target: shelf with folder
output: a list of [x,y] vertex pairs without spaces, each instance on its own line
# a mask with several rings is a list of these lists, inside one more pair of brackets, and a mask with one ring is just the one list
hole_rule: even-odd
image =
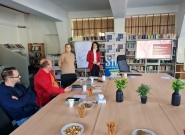
[[44,43],[28,43],[28,47],[29,57],[29,62],[31,66],[33,66],[38,67],[40,60],[45,57]]

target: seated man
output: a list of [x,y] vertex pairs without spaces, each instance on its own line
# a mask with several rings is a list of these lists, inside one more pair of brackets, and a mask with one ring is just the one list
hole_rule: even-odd
[[37,112],[39,108],[36,105],[36,97],[34,93],[23,85],[22,84],[18,84],[20,81],[21,75],[20,77],[19,73],[14,66],[9,68],[6,68],[2,70],[1,76],[4,81],[0,85],[0,104],[9,114],[11,116],[16,120],[18,125],[20,126],[22,124],[28,119],[35,113]]
[[53,97],[55,95],[62,93],[69,92],[71,91],[71,87],[70,86],[65,88],[66,89],[61,88],[56,79],[53,73],[52,68],[52,61],[50,59],[46,58],[45,58],[40,61],[40,67],[41,67],[37,73],[36,74],[34,78],[34,87],[37,94],[36,95],[36,101],[37,105],[41,107],[47,104]]

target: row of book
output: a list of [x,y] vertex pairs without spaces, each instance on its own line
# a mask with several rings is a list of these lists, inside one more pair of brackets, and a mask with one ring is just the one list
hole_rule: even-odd
[[81,36],[73,37],[69,38],[69,41],[95,41],[98,40],[96,41],[105,40],[105,36],[90,36],[86,35],[88,36]]
[[34,64],[39,64],[39,63],[41,59],[30,59],[30,63],[31,65]]
[[25,48],[20,44],[4,44],[5,47],[10,49],[17,48]]
[[162,71],[171,71],[172,69],[172,67],[170,66],[145,66],[147,67],[143,66],[129,66],[130,71],[131,70],[144,71],[145,71],[145,67],[146,69],[146,71],[159,71],[157,70]]
[[29,52],[31,58],[32,57],[42,57],[42,56],[41,52]]
[[144,64],[145,62],[145,60],[143,59],[139,59],[131,58],[127,58],[126,61],[128,64],[131,63]]
[[135,55],[135,51],[126,51],[126,55]]
[[127,48],[136,48],[136,44],[134,43],[129,43],[128,45],[127,43]]
[[165,34],[150,34],[152,35],[148,34],[144,34],[142,35],[138,34],[140,35],[130,34],[128,32],[127,36],[127,40],[131,40],[144,39],[176,39],[176,37],[177,35],[173,33]]
[[34,51],[41,51],[41,46],[31,46],[33,47],[29,50]]

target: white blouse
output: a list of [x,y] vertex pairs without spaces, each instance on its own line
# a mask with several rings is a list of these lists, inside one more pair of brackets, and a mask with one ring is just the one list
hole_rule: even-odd
[[97,59],[96,50],[93,50],[94,56],[94,61],[97,62]]

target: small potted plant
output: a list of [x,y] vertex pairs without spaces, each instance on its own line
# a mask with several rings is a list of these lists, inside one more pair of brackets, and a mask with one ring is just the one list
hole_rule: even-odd
[[142,104],[146,104],[147,100],[147,95],[149,92],[151,88],[149,85],[141,84],[136,91],[137,93],[138,91],[140,98],[141,96],[141,102]]
[[116,92],[116,101],[118,102],[122,102],[123,100],[123,94],[122,89],[126,88],[126,86],[127,82],[128,82],[126,78],[122,78],[120,79],[116,79],[114,80],[116,84],[116,88],[118,89]]
[[183,89],[184,87],[185,82],[184,84],[180,79],[177,79],[173,81],[172,84],[172,89],[174,90],[174,94],[173,92],[172,97],[171,104],[175,106],[179,106],[180,104],[181,98],[181,94],[180,96],[179,91]]

